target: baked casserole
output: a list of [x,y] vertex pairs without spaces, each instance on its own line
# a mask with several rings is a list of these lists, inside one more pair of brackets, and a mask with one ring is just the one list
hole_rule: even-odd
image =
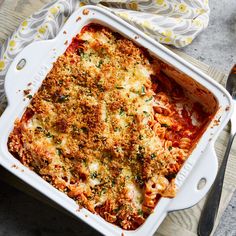
[[58,58],[24,113],[21,119],[16,121],[14,129],[9,136],[8,145],[10,152],[26,166],[30,168],[55,187],[66,194],[88,210],[99,215],[109,222],[128,230],[133,230],[140,226],[152,212],[161,197],[173,198],[176,194],[175,177],[183,164],[190,154],[211,119],[211,115],[196,101],[185,94],[185,89],[163,73],[162,69],[165,65],[157,59],[151,56],[146,49],[142,48],[118,33],[98,24],[89,24],[74,38],[63,55]]

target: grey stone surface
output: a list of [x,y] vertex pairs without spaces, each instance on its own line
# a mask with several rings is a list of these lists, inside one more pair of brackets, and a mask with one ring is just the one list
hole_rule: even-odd
[[209,1],[211,10],[210,21],[208,26],[193,42],[193,43],[183,49],[183,51],[195,58],[209,65],[213,66],[226,73],[228,73],[232,67],[236,62],[236,0],[220,0],[222,1],[214,0]]
[[0,236],[79,236],[77,235],[86,236],[99,236],[100,234],[85,224],[49,206],[42,203],[14,188],[0,181]]
[[[49,236],[80,235],[87,236],[100,234],[84,224],[32,198],[0,181],[0,236],[16,235],[17,236]],[[236,63],[236,0],[210,0],[211,12],[211,19],[208,28],[190,45],[183,50],[186,53],[212,66],[218,67],[218,69],[227,73],[228,73],[233,64]],[[215,236],[236,236],[236,195],[235,193],[222,218],[221,222],[216,231]]]

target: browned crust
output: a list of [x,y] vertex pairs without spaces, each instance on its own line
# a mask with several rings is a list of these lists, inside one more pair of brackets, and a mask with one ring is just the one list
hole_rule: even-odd
[[[205,114],[202,119],[202,126],[197,129],[186,125],[186,118],[180,118],[174,107],[175,101],[171,97],[171,93],[175,94],[175,84],[161,73],[158,64],[143,48],[136,46],[133,42],[102,26],[92,24],[83,28],[81,34],[76,36],[64,54],[57,59],[20,121],[16,121],[14,129],[10,135],[8,145],[10,152],[24,164],[39,174],[47,181],[86,208],[101,215],[104,219],[125,229],[135,229],[142,224],[154,208],[161,196],[174,197],[175,193],[174,177],[187,157],[191,148],[197,140],[197,136],[205,122]],[[137,91],[123,93],[123,88],[119,83],[123,81],[127,71],[139,65],[148,68],[154,73],[144,81],[144,90],[135,98],[131,98],[131,93],[135,94]],[[137,112],[140,108],[140,101],[149,101],[154,90],[156,94],[154,99],[165,102],[166,107],[155,106],[150,114]],[[133,197],[127,187],[127,183],[132,183],[138,188],[142,195],[140,202],[142,209],[138,208],[132,201]],[[149,143],[143,141],[155,138],[160,142],[158,149],[151,151]],[[91,42],[84,40],[83,35],[91,31],[95,39]],[[100,165],[96,171],[91,171],[90,166],[96,160]],[[187,138],[190,130],[195,135],[189,143]],[[172,122],[172,126],[168,126],[161,121],[168,119]],[[100,183],[93,186],[89,183],[95,179],[99,179]],[[109,43],[103,43],[99,36],[103,36]],[[90,60],[95,60],[92,66],[86,67]],[[144,125],[143,120],[148,116],[148,125]],[[122,119],[127,123],[124,127],[119,123]],[[105,201],[101,203],[101,196],[107,197]],[[187,98],[182,95],[181,99],[185,102]],[[125,174],[124,169],[132,174]],[[160,191],[160,185],[165,186]],[[181,142],[180,137],[185,138]]]

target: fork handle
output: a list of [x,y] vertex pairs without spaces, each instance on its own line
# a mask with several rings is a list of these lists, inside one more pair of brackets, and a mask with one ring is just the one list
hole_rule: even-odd
[[[224,177],[228,158],[229,156],[230,151],[234,138],[235,135],[231,134],[230,135],[225,153],[223,160],[213,185],[211,189],[207,199],[204,205],[204,207],[201,214],[198,226],[198,235],[201,236],[209,236],[211,233],[214,226],[215,219],[217,215],[218,210],[222,191]],[[209,172],[210,170],[210,165],[209,167]]]

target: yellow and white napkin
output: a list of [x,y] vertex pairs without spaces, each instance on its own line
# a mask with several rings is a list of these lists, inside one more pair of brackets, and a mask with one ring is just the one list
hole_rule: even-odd
[[21,24],[2,46],[0,49],[0,111],[3,110],[4,96],[4,80],[6,72],[11,62],[14,58],[25,46],[34,41],[54,38],[65,22],[68,17],[77,9],[82,6],[89,4],[105,7],[121,18],[138,28],[161,43],[174,45],[176,47],[183,47],[191,43],[194,38],[208,25],[209,17],[209,11],[208,0],[121,0],[62,0],[54,0],[38,11],[23,21]]

